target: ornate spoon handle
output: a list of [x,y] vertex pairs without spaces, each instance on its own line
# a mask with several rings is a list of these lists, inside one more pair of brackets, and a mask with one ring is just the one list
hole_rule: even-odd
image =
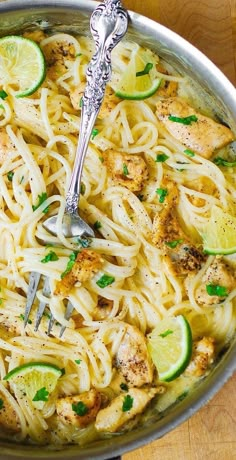
[[99,4],[92,14],[90,22],[90,27],[96,46],[96,50],[87,69],[87,82],[82,100],[82,108],[80,133],[74,166],[68,191],[66,198],[66,213],[73,214],[77,214],[78,210],[78,204],[80,193],[80,184],[84,160],[93,128],[105,94],[106,83],[110,80],[112,71],[111,62],[111,51],[119,42],[126,33],[128,25],[128,13],[122,8],[120,0],[105,0],[104,3]]

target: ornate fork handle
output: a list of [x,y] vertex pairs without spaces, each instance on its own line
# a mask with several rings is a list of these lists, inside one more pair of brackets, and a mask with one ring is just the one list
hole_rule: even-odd
[[91,17],[90,24],[91,31],[96,45],[96,50],[87,69],[87,83],[85,89],[84,95],[81,102],[82,107],[80,133],[74,166],[66,199],[66,213],[73,214],[77,214],[78,210],[78,204],[80,193],[80,184],[84,160],[92,131],[100,108],[104,97],[106,83],[110,80],[112,71],[111,62],[111,51],[119,42],[126,33],[128,25],[128,13],[122,8],[120,0],[105,0],[105,2],[100,4],[94,11]]

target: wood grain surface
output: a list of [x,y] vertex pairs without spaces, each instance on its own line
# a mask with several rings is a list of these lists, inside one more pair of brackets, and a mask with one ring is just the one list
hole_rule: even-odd
[[[138,12],[159,22],[181,35],[207,55],[225,74],[235,86],[236,79],[236,0],[123,0],[124,5],[129,9]],[[212,401],[186,422],[161,439],[123,456],[121,460],[236,460],[236,374],[228,382]]]

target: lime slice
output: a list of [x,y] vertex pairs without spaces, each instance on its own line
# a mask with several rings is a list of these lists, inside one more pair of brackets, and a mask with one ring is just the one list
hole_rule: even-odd
[[159,322],[155,329],[148,335],[148,349],[152,359],[158,371],[160,381],[171,381],[178,377],[186,368],[190,360],[192,352],[192,336],[191,329],[188,322],[184,316],[180,315],[176,317],[168,317]]
[[3,86],[7,93],[9,87],[14,91],[14,95],[18,98],[28,96],[35,92],[45,79],[46,73],[46,66],[44,56],[41,50],[37,44],[31,40],[18,36],[7,36],[0,39],[0,86]]
[[[156,92],[160,85],[162,80],[156,76],[156,63],[151,53],[141,48],[132,56],[132,57],[124,73],[120,78],[115,89],[115,95],[119,97],[124,99],[137,100],[142,100],[152,96]],[[146,70],[147,73],[143,75],[142,74]],[[137,74],[141,74],[139,77]]]
[[204,246],[204,250],[206,253],[215,255],[218,254],[231,254],[236,252],[236,217],[233,216],[225,212],[220,208],[214,205],[212,208],[210,220],[208,222],[200,231],[200,233],[203,239]]
[[[3,379],[9,381],[12,386],[14,391],[14,388],[31,399],[34,406],[38,409],[43,409],[48,397],[56,387],[58,379],[63,373],[61,369],[51,364],[40,362],[31,362],[15,368],[10,371]],[[33,401],[35,397],[40,400]],[[41,396],[39,395],[41,390]]]

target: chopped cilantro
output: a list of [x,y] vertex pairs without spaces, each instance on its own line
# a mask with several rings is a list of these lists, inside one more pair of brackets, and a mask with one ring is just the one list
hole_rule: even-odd
[[82,97],[80,98],[79,107],[81,108],[83,105],[83,98]]
[[0,305],[4,304],[3,303],[3,299],[1,297],[0,299]]
[[84,183],[81,183],[80,187],[80,191],[81,195],[84,195],[86,190],[86,187]]
[[71,270],[76,260],[77,256],[79,252],[80,251],[74,251],[70,254],[69,258],[69,262],[68,260],[67,266],[64,272],[62,273],[61,274],[61,279],[63,279]]
[[99,156],[99,160],[101,161],[102,164],[104,162],[104,158],[101,156]]
[[87,414],[89,410],[87,406],[81,401],[77,402],[79,403],[72,403],[72,410],[79,416],[83,416]]
[[100,221],[96,221],[94,224],[94,229],[97,230],[101,228],[102,226],[101,222]]
[[9,171],[7,174],[7,177],[10,182],[12,182],[14,174],[14,172],[13,171]]
[[123,164],[123,175],[127,176],[129,173],[128,168],[126,164]]
[[185,117],[178,117],[170,115],[168,118],[171,121],[179,123],[186,125],[191,125],[193,121],[194,122],[196,122],[198,121],[198,117],[197,119],[196,115],[192,115]]
[[173,331],[169,329],[167,329],[167,330],[160,334],[158,335],[163,338],[164,338],[169,335],[173,333]]
[[33,399],[31,400],[34,401],[48,401],[48,399],[49,393],[45,387],[43,387],[37,391]]
[[229,162],[224,159],[221,157],[216,157],[213,161],[215,164],[219,166],[234,167],[236,166],[236,161],[234,162]]
[[167,246],[173,249],[177,247],[177,245],[183,242],[183,239],[176,239],[178,240],[174,240],[170,242],[165,242],[166,246]]
[[189,149],[185,149],[184,152],[187,156],[192,157],[196,156],[195,155],[195,153],[191,150]]
[[4,402],[1,398],[0,401],[0,410],[4,408]]
[[82,363],[81,362],[81,359],[75,359],[75,363],[78,364]]
[[104,288],[112,284],[115,280],[116,279],[112,276],[104,274],[104,275],[100,276],[102,277],[95,283],[101,288]]
[[125,383],[121,383],[120,386],[121,390],[126,391],[128,391],[128,385]]
[[157,190],[156,188],[156,193],[159,197],[159,201],[160,203],[164,203],[165,197],[167,196],[168,192],[168,190],[166,189],[158,188]]
[[[19,317],[21,319],[24,321],[25,319],[25,315],[24,314],[20,314]],[[30,324],[32,324],[32,320],[28,319],[27,323]]]
[[0,90],[0,98],[4,100],[5,99],[9,96],[8,95],[4,90]]
[[207,285],[206,286],[206,290],[209,296],[215,296],[224,297],[228,295],[228,291],[226,287],[218,285],[211,284]]
[[20,183],[21,185],[24,180],[24,176],[22,176],[20,180]]
[[145,75],[149,74],[150,71],[153,67],[153,63],[147,63],[145,67],[142,71],[136,72],[136,77],[144,76]]
[[161,154],[157,154],[156,157],[155,163],[156,162],[164,162],[170,157],[164,153]]
[[[42,204],[46,201],[48,197],[46,192],[44,192],[40,195],[38,195],[38,203],[36,205],[32,205],[32,207],[33,211],[37,210],[41,204]],[[48,206],[43,209],[43,213],[46,214],[49,210],[49,206]]]
[[59,260],[59,259],[57,255],[54,251],[51,251],[42,259],[41,260],[42,263],[47,263],[51,261],[55,261]]
[[77,53],[75,56],[75,58],[82,56],[82,53]]
[[87,248],[90,247],[91,243],[92,243],[92,239],[90,238],[83,237],[83,238],[78,237],[77,239],[77,243],[83,248]]
[[92,141],[99,133],[99,130],[95,128],[95,129],[92,130],[91,137]]
[[1,104],[0,103],[0,108],[3,110],[5,110],[5,107]]
[[129,394],[124,397],[122,408],[122,411],[125,412],[129,411],[133,406],[133,399]]

